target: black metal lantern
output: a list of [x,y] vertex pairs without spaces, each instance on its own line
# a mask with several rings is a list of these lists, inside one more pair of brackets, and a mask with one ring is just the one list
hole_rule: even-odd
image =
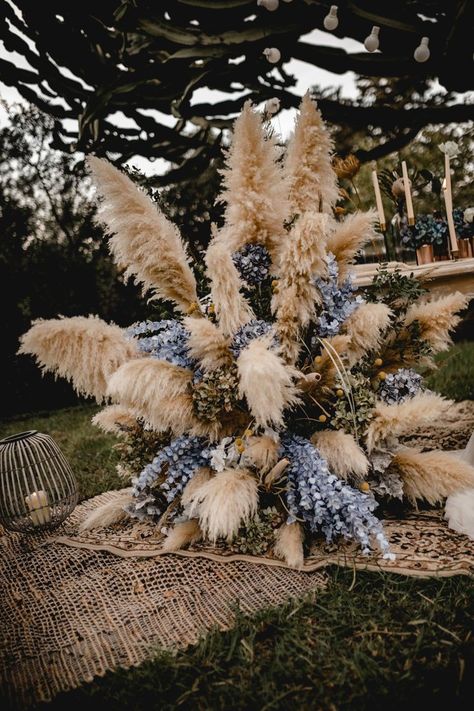
[[13,435],[0,440],[0,522],[4,527],[14,531],[31,532],[54,528],[67,518],[76,506],[78,498],[78,486],[70,466],[58,446],[50,436],[33,430]]

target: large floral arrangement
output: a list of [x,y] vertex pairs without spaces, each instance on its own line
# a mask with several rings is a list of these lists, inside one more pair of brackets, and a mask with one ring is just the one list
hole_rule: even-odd
[[[376,547],[391,556],[381,522],[375,514],[380,496],[434,502],[474,482],[474,469],[442,452],[421,452],[400,446],[400,438],[421,423],[436,427],[451,403],[425,389],[413,366],[428,363],[435,352],[445,349],[467,299],[460,293],[428,300],[417,283],[404,276],[382,272],[366,298],[356,294],[349,267],[361,246],[373,237],[374,212],[354,213],[339,221],[333,216],[339,190],[331,162],[333,144],[314,102],[304,97],[294,132],[284,153],[261,116],[248,103],[237,120],[223,175],[225,222],[221,228],[211,225],[212,238],[205,256],[208,290],[201,295],[178,230],[131,180],[106,161],[90,157],[90,167],[101,197],[99,214],[110,235],[112,256],[154,296],[174,302],[175,316],[164,321],[139,323],[125,331],[91,316],[36,322],[23,338],[21,352],[34,354],[41,366],[71,380],[78,392],[112,402],[93,419],[98,426],[122,435],[133,487],[124,505],[130,517],[151,517],[167,535],[166,550],[176,550],[197,540],[224,541],[235,550],[272,553],[294,567],[302,565],[305,547],[317,535],[331,542],[341,537],[358,541],[366,553]],[[111,519],[110,510],[95,517],[100,526]]]

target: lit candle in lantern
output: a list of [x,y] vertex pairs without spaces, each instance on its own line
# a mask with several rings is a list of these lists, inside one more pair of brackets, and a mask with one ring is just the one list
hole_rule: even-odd
[[402,171],[405,194],[408,223],[411,226],[415,224],[415,220],[412,199],[410,187],[410,182],[408,176],[407,166],[405,160],[402,163]]
[[383,233],[386,229],[386,223],[380,188],[376,168],[374,163],[372,174],[372,180],[375,194],[376,202],[377,209],[379,218],[380,228]]
[[47,493],[43,490],[39,490],[30,494],[29,496],[25,497],[25,501],[30,511],[30,517],[34,525],[36,526],[50,522],[51,515],[49,507],[49,502]]
[[453,206],[452,197],[451,180],[450,157],[446,151],[445,154],[445,178],[443,182],[443,191],[448,225],[450,242],[450,248],[451,254],[458,252],[459,247],[458,245],[453,216]]

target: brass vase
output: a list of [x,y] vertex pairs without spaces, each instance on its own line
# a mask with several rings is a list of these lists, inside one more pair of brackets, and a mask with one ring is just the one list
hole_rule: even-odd
[[425,244],[420,247],[416,249],[417,261],[418,265],[428,264],[434,262],[434,249],[432,244]]
[[469,238],[458,238],[459,258],[473,258],[473,251],[471,241]]

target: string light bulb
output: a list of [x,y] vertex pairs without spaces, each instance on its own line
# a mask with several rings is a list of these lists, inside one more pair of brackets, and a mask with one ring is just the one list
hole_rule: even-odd
[[281,54],[280,50],[274,47],[270,48],[267,48],[263,50],[263,54],[266,58],[269,63],[274,64],[278,63],[279,62],[281,58]]
[[422,63],[427,61],[430,57],[429,42],[429,37],[422,37],[419,46],[415,49],[414,54],[414,58],[418,63]]
[[323,24],[325,29],[329,31],[333,31],[337,28],[339,24],[338,15],[337,16],[338,10],[338,5],[332,5],[329,12],[324,19]]
[[257,0],[257,5],[263,7],[269,11],[274,11],[278,9],[279,4],[279,0]]
[[376,51],[379,47],[380,41],[379,43],[379,38],[380,26],[373,26],[370,35],[365,38],[364,45],[368,52],[372,52]]

